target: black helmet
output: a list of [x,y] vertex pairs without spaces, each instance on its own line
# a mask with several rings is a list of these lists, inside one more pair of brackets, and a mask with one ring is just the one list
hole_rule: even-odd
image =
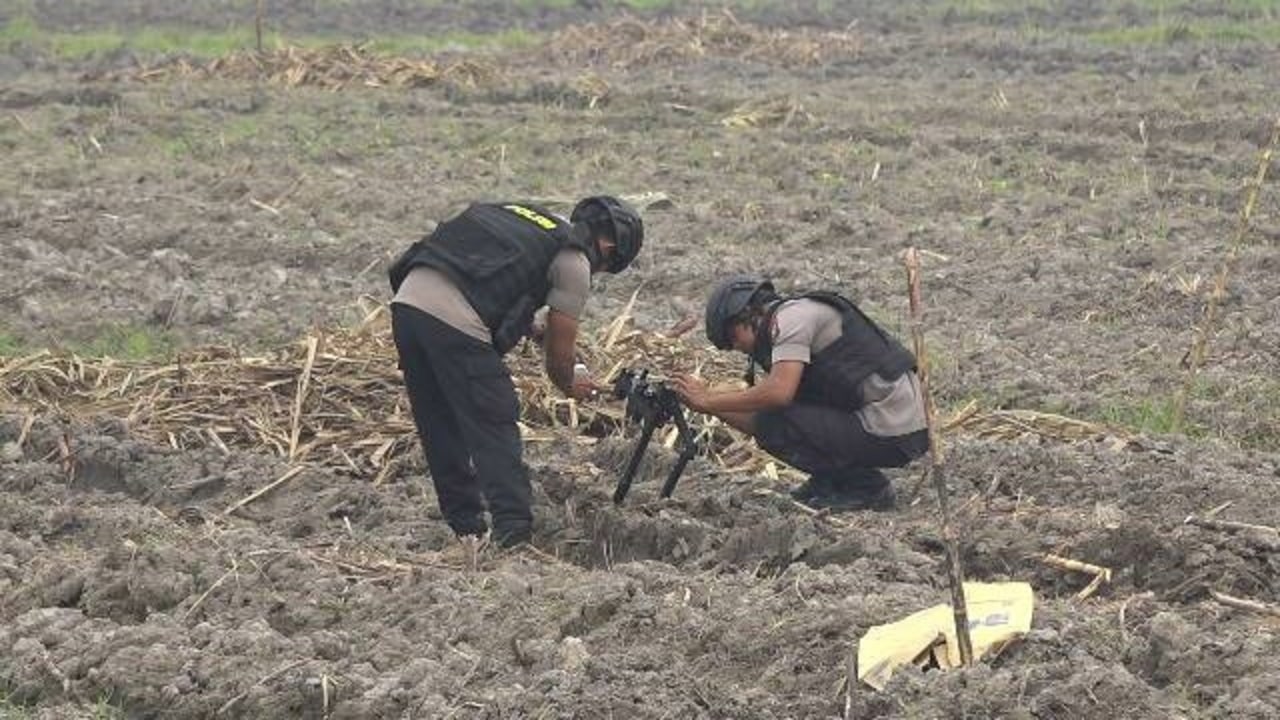
[[604,228],[615,243],[613,258],[605,269],[608,273],[617,273],[629,266],[639,253],[643,243],[644,230],[641,217],[631,205],[613,196],[602,195],[585,198],[578,202],[572,211],[570,218],[571,223],[585,223],[591,226],[594,232]]
[[708,299],[705,320],[705,329],[708,340],[717,348],[723,350],[729,349],[732,344],[729,332],[729,323],[751,305],[753,300],[762,291],[772,296],[775,292],[772,282],[760,275],[742,274],[729,277],[720,283],[713,291]]

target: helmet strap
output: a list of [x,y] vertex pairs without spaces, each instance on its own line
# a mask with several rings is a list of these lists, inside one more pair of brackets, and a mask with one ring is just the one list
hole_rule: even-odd
[[593,273],[600,270],[603,262],[602,254],[590,223],[586,222],[579,222],[573,224],[570,230],[571,245],[581,248],[586,254]]

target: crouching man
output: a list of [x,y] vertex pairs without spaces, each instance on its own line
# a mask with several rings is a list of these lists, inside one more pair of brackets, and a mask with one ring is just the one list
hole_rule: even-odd
[[[702,382],[687,376],[676,378],[676,388],[689,408],[716,416],[737,429],[754,437],[763,450],[810,475],[808,481],[791,493],[795,499],[813,507],[836,510],[891,509],[896,505],[893,488],[880,468],[904,466],[928,450],[928,433],[914,356],[847,299],[832,292],[809,292],[781,298],[768,278],[741,274],[722,281],[710,295],[706,310],[706,336],[718,348],[739,350],[751,359],[747,389],[724,392],[709,391]],[[758,384],[754,377],[757,365],[767,373]]]

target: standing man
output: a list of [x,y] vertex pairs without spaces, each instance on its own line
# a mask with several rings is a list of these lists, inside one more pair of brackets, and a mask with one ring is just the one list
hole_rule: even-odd
[[[914,357],[850,301],[833,292],[810,292],[787,298],[778,297],[770,280],[755,275],[738,275],[721,282],[710,295],[706,311],[706,336],[719,350],[736,349],[751,358],[747,390],[711,392],[698,379],[679,377],[675,386],[689,408],[716,416],[755,439],[768,453],[811,475],[808,481],[791,493],[794,498],[812,506],[842,510],[894,508],[896,498],[889,480],[878,468],[901,467],[928,451],[928,433]],[[758,385],[753,381],[757,364],[768,373]]]
[[612,196],[594,196],[581,200],[567,221],[537,206],[521,203],[477,203],[442,224],[407,250],[390,269],[393,333],[415,422],[444,517],[456,535],[480,537],[489,529],[483,514],[488,509],[496,542],[506,548],[530,540],[532,529],[531,493],[518,426],[519,404],[511,376],[501,357],[529,332],[535,311],[548,305],[544,340],[546,373],[566,397],[588,399],[599,389],[587,376],[575,377],[575,343],[593,272],[617,273],[629,266],[641,249],[644,234],[641,218],[630,205]]

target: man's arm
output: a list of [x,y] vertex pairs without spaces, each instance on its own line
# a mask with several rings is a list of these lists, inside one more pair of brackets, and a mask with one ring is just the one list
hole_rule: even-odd
[[572,316],[551,308],[547,313],[544,341],[545,366],[548,377],[566,396],[571,396],[573,391],[578,321]]
[[727,392],[711,392],[699,381],[686,377],[676,378],[677,390],[690,408],[696,411],[717,415],[724,413],[756,412],[784,407],[792,403],[804,371],[805,363],[798,361],[779,361],[773,365],[770,371],[760,383],[744,390]]
[[548,308],[543,339],[546,369],[549,378],[567,396],[582,400],[592,398],[600,388],[588,378],[575,377],[574,368],[577,359],[576,342],[578,331],[578,319],[585,305],[590,286],[590,265],[585,254],[576,250],[562,250],[553,261],[548,271],[548,280],[551,286],[547,300]]
[[552,381],[566,396],[579,400],[586,400],[596,397],[602,388],[588,377],[577,377],[574,371],[576,360],[576,341],[578,321],[569,315],[551,308],[547,315],[547,322],[544,340],[545,363],[547,375]]

